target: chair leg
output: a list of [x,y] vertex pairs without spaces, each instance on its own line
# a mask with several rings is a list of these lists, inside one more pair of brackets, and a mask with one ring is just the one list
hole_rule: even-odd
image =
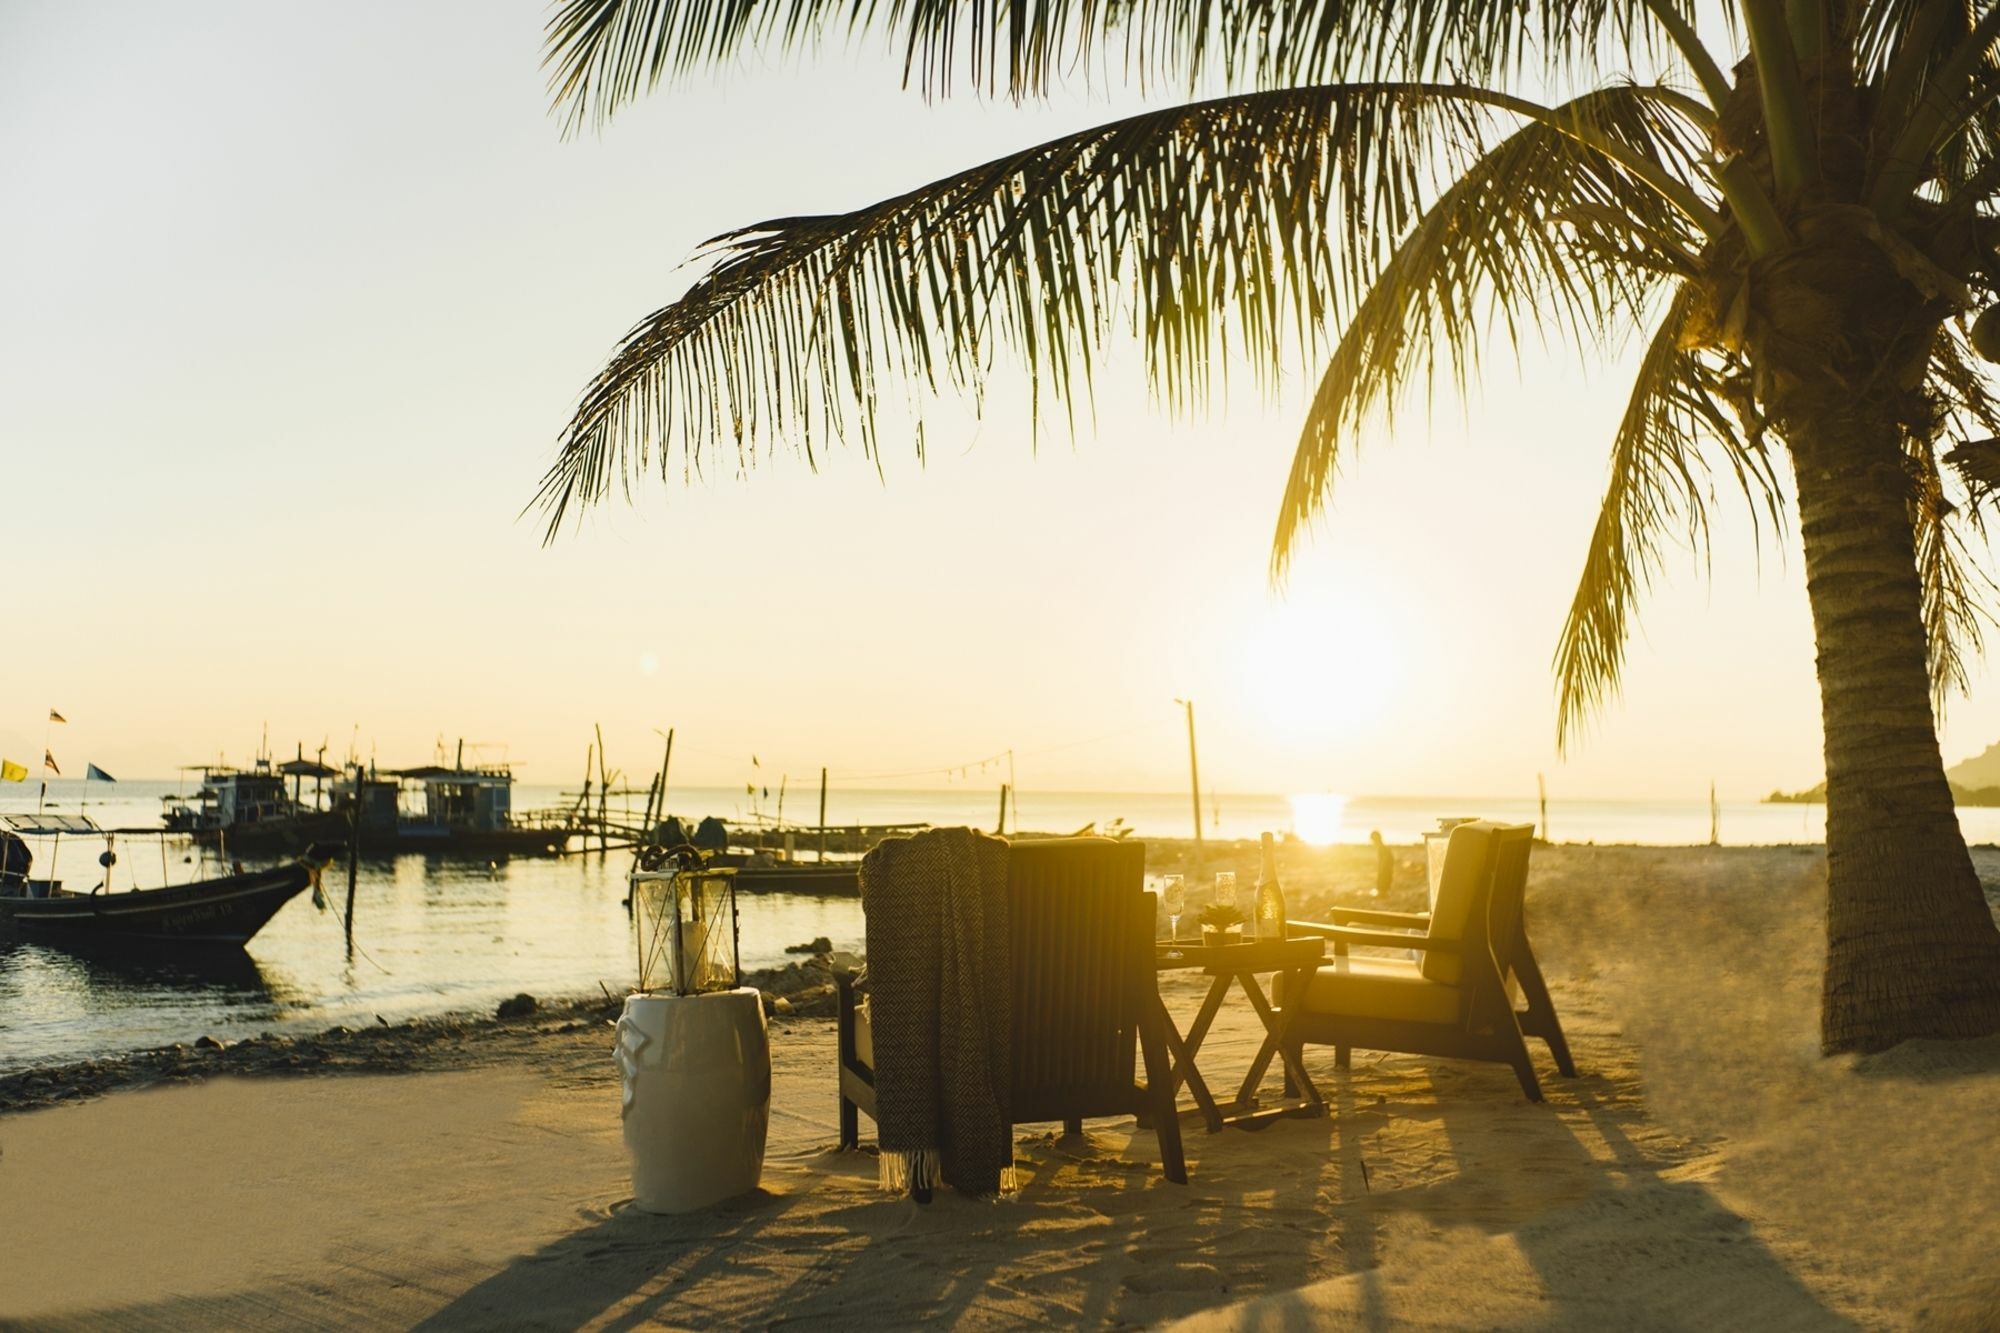
[[836,1082],[839,1089],[838,1122],[840,1148],[847,1149],[858,1147],[858,1107],[847,1096],[844,1089],[847,1070],[858,1065],[856,1050],[856,1003],[853,974],[838,971],[834,976],[836,996]]
[[1083,1132],[1082,1118],[1064,1118],[1063,1123],[1063,1132],[1065,1136],[1081,1136]]
[[1517,950],[1515,972],[1528,1005],[1526,1022],[1522,1024],[1523,1030],[1541,1039],[1548,1045],[1560,1074],[1568,1079],[1576,1077],[1576,1069],[1544,978],[1531,949],[1523,938]]
[[1533,1067],[1519,1023],[1512,1010],[1508,1009],[1504,1019],[1498,1026],[1497,1036],[1504,1051],[1504,1059],[1513,1067],[1527,1100],[1538,1103],[1544,1100],[1538,1078]]
[[1335,1048],[1335,1064],[1337,1069],[1346,1070],[1351,1069],[1351,1046],[1337,1044]]
[[1158,1028],[1163,1012],[1155,1005],[1142,1007],[1139,1031],[1141,1053],[1146,1075],[1146,1095],[1151,1104],[1150,1117],[1160,1152],[1164,1174],[1170,1182],[1187,1185],[1188,1177],[1164,1039]]

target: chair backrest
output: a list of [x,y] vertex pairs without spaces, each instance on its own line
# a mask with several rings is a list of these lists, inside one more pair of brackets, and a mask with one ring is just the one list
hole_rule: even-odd
[[1523,927],[1524,898],[1533,841],[1533,824],[1497,826],[1494,876],[1487,911],[1487,932],[1492,951],[1503,978],[1512,970],[1516,951],[1525,939]]
[[[1460,824],[1450,831],[1438,890],[1428,930],[1429,937],[1465,943],[1471,933],[1485,934],[1487,896],[1493,877],[1496,823],[1480,820]],[[1459,954],[1428,950],[1423,952],[1419,968],[1426,979],[1457,986],[1464,970]]]
[[1145,845],[1101,837],[1013,841],[1007,854],[1013,1010],[1011,1116],[1020,1123],[1079,1116],[1122,1114],[1134,1110],[1136,1036],[1144,1005],[1154,985],[1155,905],[1144,887]]

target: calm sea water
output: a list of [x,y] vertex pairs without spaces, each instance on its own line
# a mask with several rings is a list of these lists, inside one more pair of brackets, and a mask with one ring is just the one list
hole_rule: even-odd
[[[363,865],[356,895],[356,951],[347,952],[338,911],[318,912],[305,894],[288,905],[251,943],[246,955],[224,966],[90,961],[32,944],[0,945],[0,1072],[215,1035],[229,1040],[266,1031],[296,1034],[457,1010],[485,1010],[520,990],[544,996],[629,988],[636,971],[634,929],[622,904],[629,853],[483,865],[405,858]],[[1413,842],[1440,817],[1470,815],[1531,821],[1538,817],[1532,798],[1366,798],[1222,795],[1202,808],[1206,837],[1251,837],[1265,830],[1357,843],[1377,828],[1392,842]],[[1706,843],[1710,834],[1707,802],[1554,801],[1548,831],[1559,842]],[[1063,833],[1120,819],[1139,836],[1187,837],[1193,817],[1185,794],[1026,793],[1018,803],[1018,827]],[[825,935],[839,948],[858,948],[864,932],[858,902],[770,895],[742,900],[743,965],[752,968],[782,962],[785,946]],[[944,790],[837,792],[828,803],[830,823],[928,822],[993,827],[998,791]],[[51,787],[50,808],[87,813],[104,826],[152,827],[173,784],[57,782]],[[1731,845],[1812,842],[1823,838],[1824,807],[1723,803],[1721,841]],[[186,880],[202,868],[177,846],[162,856],[159,840],[122,841],[113,887]],[[778,802],[720,788],[675,791],[668,806],[682,814],[776,818]],[[101,843],[68,841],[54,851],[54,871],[72,887],[96,884]],[[1970,841],[2000,842],[2000,809],[1960,812]],[[789,824],[816,819],[817,792],[788,794],[783,815]],[[0,794],[0,812],[33,811],[36,787],[30,782]],[[519,808],[558,804],[560,792],[521,785],[515,797]],[[326,880],[336,910],[344,896],[344,874],[336,869]],[[43,846],[38,874],[51,868]]]

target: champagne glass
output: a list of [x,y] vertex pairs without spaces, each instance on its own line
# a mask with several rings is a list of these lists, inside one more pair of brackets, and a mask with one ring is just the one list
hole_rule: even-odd
[[1170,939],[1177,944],[1178,938],[1178,922],[1185,909],[1186,895],[1183,875],[1165,875],[1163,882],[1162,903],[1170,918]]

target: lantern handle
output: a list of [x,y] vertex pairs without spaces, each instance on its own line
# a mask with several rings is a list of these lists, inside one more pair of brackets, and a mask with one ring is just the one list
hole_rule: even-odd
[[678,870],[696,870],[701,868],[704,860],[703,853],[691,844],[682,843],[670,848],[657,845],[644,846],[639,853],[639,867],[645,871],[656,871],[671,865]]

